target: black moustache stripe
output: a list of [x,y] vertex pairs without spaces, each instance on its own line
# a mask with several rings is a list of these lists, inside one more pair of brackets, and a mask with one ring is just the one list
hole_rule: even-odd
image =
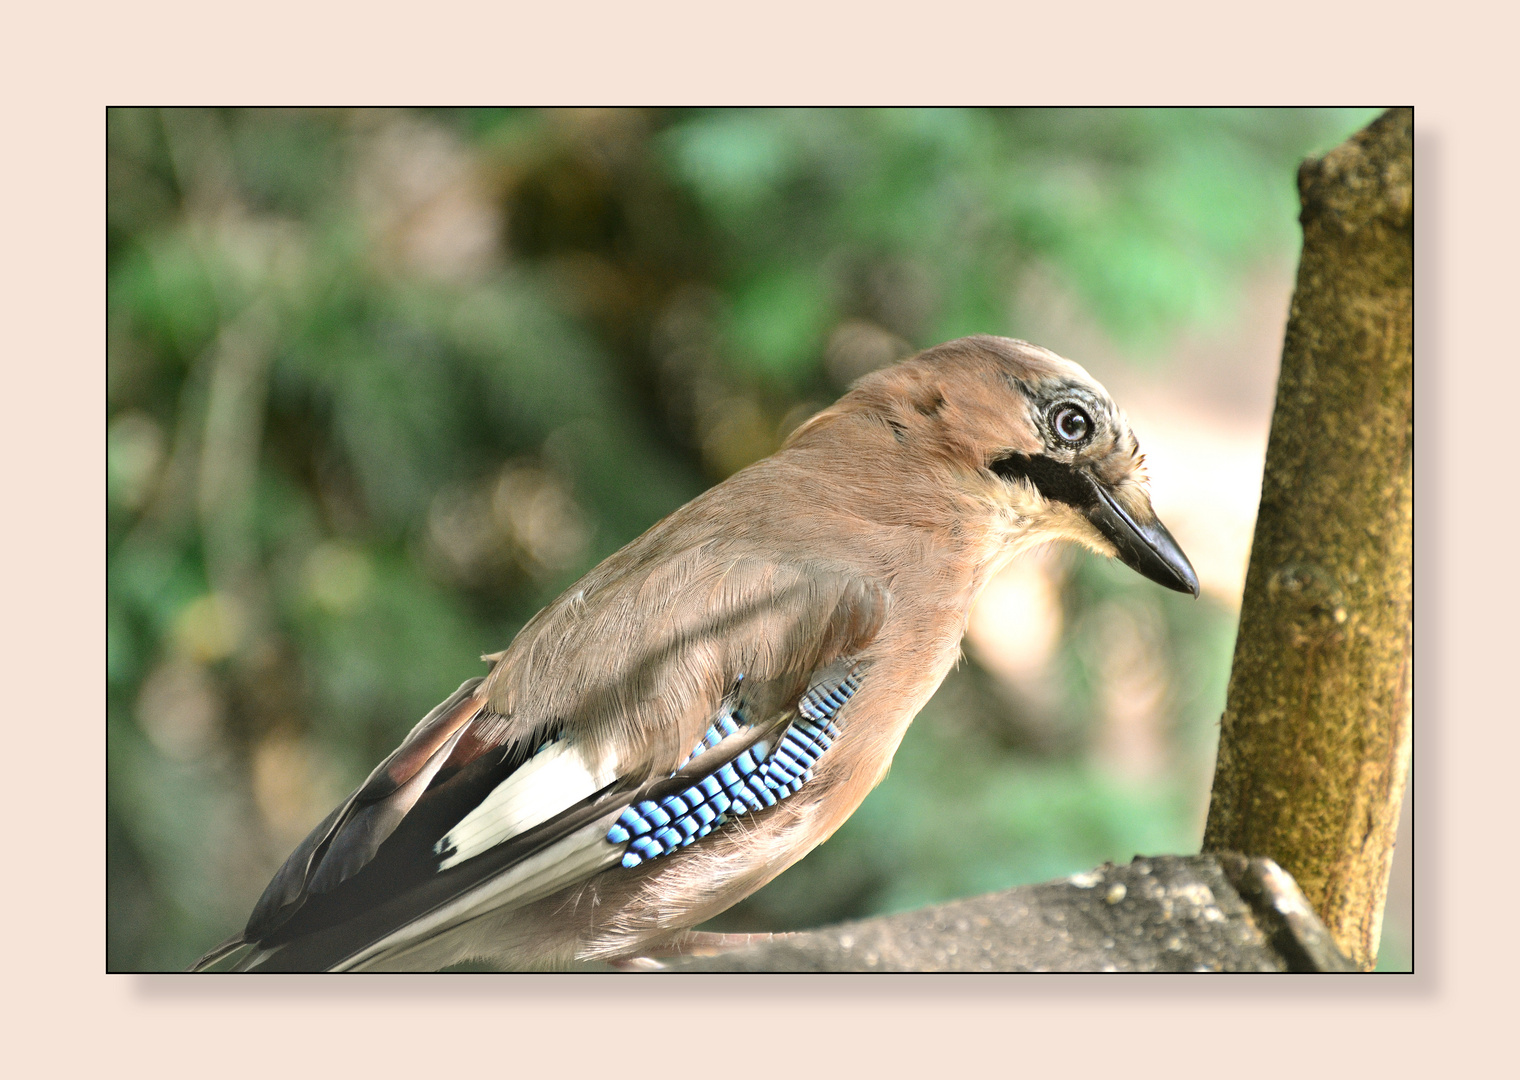
[[1011,454],[993,462],[990,467],[995,474],[1006,479],[1023,479],[1031,482],[1045,500],[1060,502],[1081,510],[1086,510],[1096,506],[1098,497],[1091,481],[1073,466],[1047,457]]

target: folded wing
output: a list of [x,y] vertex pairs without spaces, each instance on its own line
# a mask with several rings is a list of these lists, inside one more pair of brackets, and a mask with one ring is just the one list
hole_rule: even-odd
[[420,722],[396,751],[302,843],[270,882],[242,937],[255,947],[239,968],[310,970],[367,967],[485,913],[520,906],[601,873],[618,873],[678,851],[745,814],[761,812],[798,789],[843,730],[840,714],[869,669],[862,655],[879,629],[890,599],[882,585],[825,567],[720,557],[709,545],[639,572],[587,578],[528,625],[485,680],[470,680]]

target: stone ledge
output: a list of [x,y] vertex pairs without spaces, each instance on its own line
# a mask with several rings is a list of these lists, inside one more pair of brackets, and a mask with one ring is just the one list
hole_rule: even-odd
[[1353,971],[1290,877],[1272,861],[1231,854],[1208,855],[1139,857],[1123,867],[1109,864],[1072,877],[909,912],[777,937],[763,944],[715,956],[688,956],[664,962],[666,971],[793,972],[1004,972]]

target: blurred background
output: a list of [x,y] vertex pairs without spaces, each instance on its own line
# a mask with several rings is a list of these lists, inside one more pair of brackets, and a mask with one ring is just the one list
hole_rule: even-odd
[[[983,331],[1033,340],[1086,365],[1129,413],[1149,462],[1158,510],[1197,567],[1205,594],[1196,603],[1086,553],[1054,548],[1014,564],[987,589],[970,622],[965,659],[908,732],[890,775],[832,840],[710,928],[779,931],[906,909],[1155,854],[1198,850],[1298,246],[1295,166],[1364,126],[1377,110],[635,110],[283,111],[114,109],[108,115],[108,968],[177,970],[241,926],[270,875],[298,841],[430,709],[576,577],[698,492],[766,454],[861,374],[949,338]],[[1407,839],[1403,838],[1380,968],[1409,967]]]

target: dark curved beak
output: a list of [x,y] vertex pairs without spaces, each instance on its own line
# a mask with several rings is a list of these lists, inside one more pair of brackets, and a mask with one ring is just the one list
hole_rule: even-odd
[[1121,561],[1148,579],[1173,590],[1199,596],[1198,577],[1189,561],[1167,529],[1152,512],[1149,522],[1140,523],[1123,508],[1101,482],[1091,480],[1097,499],[1086,508],[1088,518],[1114,546]]

